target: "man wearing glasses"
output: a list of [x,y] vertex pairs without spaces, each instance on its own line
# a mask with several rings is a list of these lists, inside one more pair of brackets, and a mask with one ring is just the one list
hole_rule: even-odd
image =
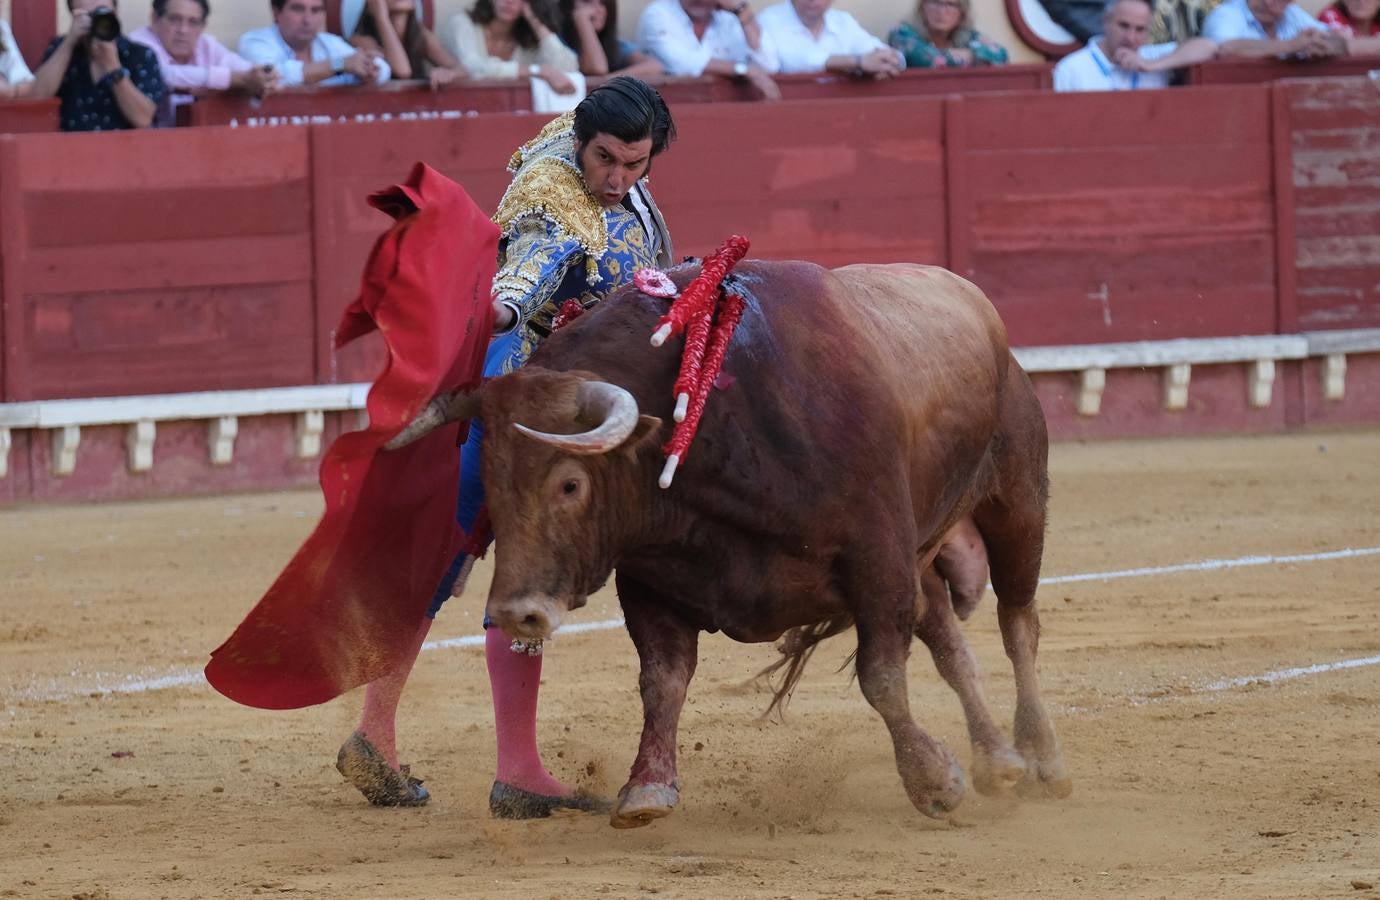
[[[153,0],[151,24],[130,33],[130,39],[149,47],[157,57],[163,78],[170,89],[184,93],[173,98],[173,105],[192,101],[185,92],[198,89],[238,91],[260,97],[278,85],[278,75],[273,67],[255,65],[227,48],[215,38],[204,32],[210,8],[207,0]],[[171,105],[160,112],[158,125],[173,125]]]

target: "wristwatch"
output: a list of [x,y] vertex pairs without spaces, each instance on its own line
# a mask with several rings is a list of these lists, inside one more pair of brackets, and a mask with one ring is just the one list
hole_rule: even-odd
[[749,0],[743,0],[737,5],[731,11],[734,16],[741,16],[743,12],[749,8]]
[[126,67],[121,67],[109,72],[101,79],[103,83],[113,86],[121,82],[131,74]]
[[746,62],[739,61],[734,63],[733,68],[733,73],[735,77],[742,78],[747,77],[750,68]]

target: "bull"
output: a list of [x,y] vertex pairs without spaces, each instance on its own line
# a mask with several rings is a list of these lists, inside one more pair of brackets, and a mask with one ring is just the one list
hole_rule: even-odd
[[[824,637],[856,627],[856,673],[862,692],[889,730],[902,783],[911,803],[926,816],[945,817],[967,790],[964,773],[949,750],[918,727],[909,708],[906,665],[913,635],[925,642],[940,673],[961,698],[972,742],[972,778],[978,791],[1063,796],[1072,790],[1055,731],[1042,702],[1036,669],[1039,628],[1035,598],[1047,509],[1047,437],[1044,418],[1028,378],[1010,353],[1004,325],[979,288],[943,269],[914,265],[856,265],[830,270],[800,262],[745,261],[734,272],[747,306],[688,458],[668,491],[657,487],[679,355],[647,342],[667,304],[630,285],[546,340],[527,366],[470,392],[439,397],[394,443],[404,443],[444,421],[479,417],[484,421],[483,472],[495,542],[495,571],[486,611],[496,625],[518,640],[545,639],[615,571],[617,593],[640,661],[644,724],[638,754],[610,816],[613,826],[632,827],[669,814],[680,798],[676,753],[679,718],[696,665],[699,632],[721,632],[739,642],[781,642],[785,670],[773,705],[787,697],[811,651]],[[977,665],[955,621],[981,594],[988,565],[1004,647],[1015,673],[1014,746],[993,721],[982,693]],[[667,273],[681,290],[699,271],[688,262]]]

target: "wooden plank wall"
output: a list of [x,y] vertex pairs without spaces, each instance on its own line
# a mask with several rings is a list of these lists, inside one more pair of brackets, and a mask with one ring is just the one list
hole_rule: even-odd
[[18,400],[236,388],[309,383],[313,380],[311,201],[306,131],[228,130],[182,133],[162,131],[77,135],[24,135],[0,141],[0,184],[4,185],[0,253],[4,260],[4,400]]
[[922,98],[894,98],[860,102],[833,100],[810,103],[808,121],[802,121],[798,104],[765,106],[683,107],[675,111],[680,140],[655,165],[652,187],[671,227],[678,255],[704,255],[734,232],[751,238],[753,257],[810,260],[829,266],[854,262],[921,261],[942,264],[947,260],[942,100]]
[[[941,98],[907,97],[677,107],[680,141],[656,166],[652,182],[683,254],[703,254],[735,230],[751,236],[758,257],[812,259],[823,264],[910,259],[947,265],[977,281],[1000,306],[1017,344],[1089,343],[1380,325],[1380,170],[1373,154],[1380,114],[1366,81],[1070,96],[1031,92]],[[389,221],[364,203],[368,193],[404,178],[414,160],[424,159],[466,186],[484,209],[493,208],[505,185],[507,157],[542,121],[530,115],[504,114],[446,120],[272,128],[0,137],[0,341],[0,400],[113,395],[369,379],[377,369],[377,347],[331,354],[331,333],[356,290],[368,250]],[[1293,313],[1294,262],[1301,300]]]
[[963,147],[953,151],[951,184],[963,188],[968,202],[955,205],[956,229],[969,243],[954,257],[954,268],[983,287],[1002,312],[1017,344],[1065,344],[1271,333],[1276,330],[1275,299],[1274,198],[1267,89],[1248,87],[1169,92],[970,96],[954,100]]
[[1380,90],[1366,79],[1328,80],[1300,80],[1280,85],[1291,150],[1298,323],[1303,330],[1380,327]]

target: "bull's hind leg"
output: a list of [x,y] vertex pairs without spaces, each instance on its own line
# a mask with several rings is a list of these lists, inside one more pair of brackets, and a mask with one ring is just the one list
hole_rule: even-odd
[[1016,369],[1003,398],[1002,433],[993,450],[997,473],[997,489],[974,510],[975,520],[987,546],[993,587],[998,599],[998,617],[1005,650],[1013,666],[1017,692],[1014,732],[1016,746],[1027,762],[1027,772],[1017,791],[1028,796],[1066,797],[1072,789],[1055,730],[1042,701],[1036,663],[1040,627],[1035,598],[1041,566],[1047,502],[1047,440],[1043,416],[1026,376]]
[[910,589],[878,593],[872,585],[858,589],[868,591],[862,602],[853,604],[858,636],[857,673],[861,689],[866,699],[882,717],[891,735],[898,770],[910,800],[921,813],[941,819],[961,802],[965,789],[964,773],[948,749],[920,729],[911,715],[908,698],[906,664],[915,624],[915,593],[913,582]]
[[639,686],[644,709],[644,725],[639,750],[626,785],[620,790],[610,821],[615,828],[633,828],[670,814],[680,796],[676,751],[678,722],[697,663],[698,629],[684,621],[648,588],[620,575],[616,581],[628,631],[638,651],[640,663]]
[[949,588],[932,565],[921,573],[921,583],[925,596],[924,611],[916,627],[916,635],[928,646],[937,670],[959,697],[965,714],[972,747],[972,763],[970,771],[975,788],[983,794],[996,794],[1011,789],[1026,772],[1025,762],[996,725],[988,708],[982,685],[981,671],[964,636],[957,625]]

